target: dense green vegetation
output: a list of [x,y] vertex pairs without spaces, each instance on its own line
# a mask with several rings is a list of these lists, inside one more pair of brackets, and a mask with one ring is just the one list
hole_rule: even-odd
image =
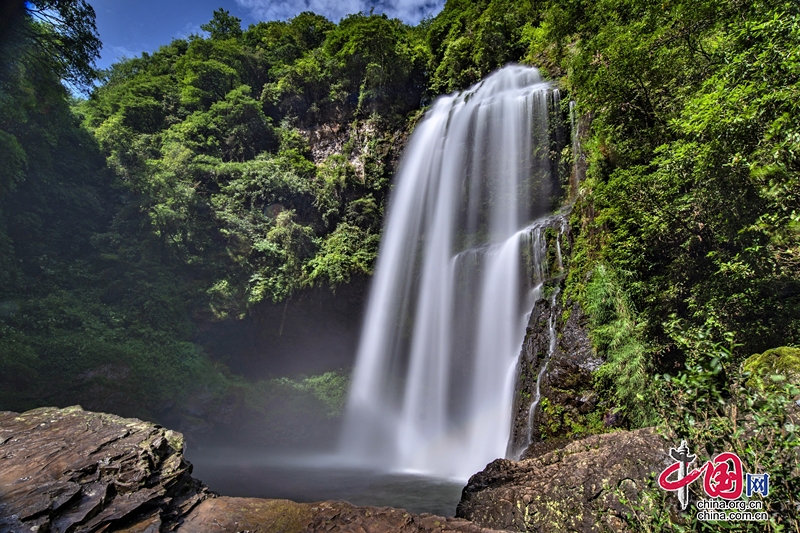
[[[603,44],[606,66],[594,66],[588,57],[575,59],[576,91],[584,89],[592,107],[611,111],[596,114],[592,150],[595,163],[586,191],[596,214],[590,228],[600,228],[599,258],[628,275],[629,291],[645,322],[645,336],[652,340],[656,357],[667,361],[679,320],[688,330],[710,329],[719,341],[725,332],[735,332],[741,356],[799,340],[800,280],[798,269],[798,199],[797,120],[797,55],[800,50],[796,4],[776,2],[750,5],[696,4],[624,25],[598,29],[595,38]],[[631,48],[631,35],[641,41]]]
[[[780,348],[753,355],[742,366],[735,361],[733,336],[729,334],[723,342],[715,342],[706,332],[694,336],[680,338],[679,342],[690,357],[686,368],[673,376],[666,375],[659,378],[660,394],[656,404],[662,418],[671,432],[671,437],[691,443],[699,458],[704,462],[722,451],[732,451],[741,457],[747,468],[757,468],[770,474],[771,485],[769,497],[760,499],[770,518],[766,523],[731,522],[726,529],[737,531],[790,531],[797,528],[797,507],[800,497],[797,450],[800,445],[800,419],[793,400],[800,395],[797,378],[799,349],[795,348]],[[656,488],[633,504],[628,523],[637,529],[648,531],[719,531],[721,522],[702,522],[688,512],[679,517],[669,511],[667,493]],[[694,498],[706,497],[701,488],[696,485],[690,489]]]
[[[80,2],[54,2],[61,20],[34,16],[47,2],[32,2],[0,47],[0,407],[17,409],[90,397],[113,388],[106,409],[157,418],[204,395],[222,403],[246,396],[246,408],[261,411],[278,389],[324,404],[329,415],[339,405],[320,380],[251,383],[212,361],[194,339],[200,320],[237,320],[265,302],[280,302],[312,285],[336,286],[372,272],[390,180],[401,147],[425,103],[441,92],[462,89],[511,60],[538,65],[576,104],[576,117],[586,126],[576,159],[586,159],[589,174],[569,199],[573,201],[570,269],[562,298],[579,302],[589,316],[591,340],[606,362],[596,376],[604,407],[619,411],[632,427],[665,419],[657,398],[672,394],[675,381],[653,383],[653,375],[682,373],[681,384],[706,379],[722,352],[729,372],[715,381],[721,403],[758,413],[776,411],[779,393],[755,392],[746,398],[730,391],[747,378],[737,366],[749,355],[800,341],[800,6],[787,0],[669,0],[657,4],[644,0],[449,0],[440,14],[413,27],[378,15],[351,15],[337,24],[311,13],[242,28],[239,20],[220,9],[198,34],[112,66],[85,100],[72,99],[60,82],[86,86],[97,47],[91,8]],[[717,419],[726,413],[691,399],[680,406]],[[712,438],[682,419],[671,424],[693,439]],[[770,426],[777,440],[788,435]]]
[[[149,240],[164,261],[195,272],[217,316],[241,316],[249,306],[264,300],[280,301],[301,287],[318,282],[341,283],[358,274],[369,274],[376,251],[389,175],[389,142],[404,131],[406,114],[418,108],[424,82],[421,69],[426,55],[415,31],[385,17],[353,15],[336,26],[319,16],[305,12],[288,22],[261,23],[241,32],[238,20],[219,9],[205,29],[212,35],[173,42],[154,53],[115,65],[104,82],[78,110],[125,188],[137,198],[130,202],[147,225],[138,240]],[[312,154],[308,138],[300,132],[327,123],[354,135],[339,135],[342,146],[326,157]]]
[[[571,223],[575,240],[565,295],[580,301],[589,314],[592,342],[608,359],[596,376],[601,395],[634,425],[664,421],[674,437],[684,438],[705,457],[723,450],[736,450],[749,467],[777,473],[782,483],[766,504],[771,516],[770,524],[734,524],[735,530],[796,529],[797,476],[796,375],[776,366],[759,374],[758,380],[788,385],[763,388],[754,383],[752,358],[742,365],[749,354],[800,342],[800,174],[797,94],[800,87],[800,8],[792,2],[668,2],[658,6],[638,1],[549,3],[531,36],[526,58],[544,65],[576,99],[578,114],[591,121],[591,128],[582,142],[589,173],[577,194]],[[685,527],[714,530],[720,525],[697,523],[688,515],[677,521],[665,511],[664,493],[658,493],[632,517],[631,525],[649,530],[683,531]],[[652,381],[662,373],[667,380]]]
[[[322,401],[323,419],[340,413],[342,399],[321,391],[321,376],[292,389],[269,381],[245,382],[208,358],[195,340],[198,320],[239,317],[260,301],[280,301],[299,289],[323,282],[333,287],[370,272],[375,255],[396,137],[405,134],[405,114],[417,109],[422,88],[415,76],[415,48],[411,29],[382,17],[352,16],[337,27],[317,15],[304,14],[287,23],[260,24],[243,33],[239,22],[220,9],[205,27],[211,37],[174,42],[155,53],[115,65],[87,100],[73,100],[60,82],[85,83],[94,72],[72,56],[95,57],[98,42],[83,38],[81,51],[63,38],[73,32],[39,16],[32,6],[4,41],[0,119],[3,163],[0,178],[0,402],[4,409],[22,410],[44,403],[71,403],[148,418],[187,420],[211,414],[213,402],[232,403],[250,413],[281,416],[266,408],[280,389],[296,400],[287,408],[310,413],[308,406]],[[343,130],[339,140],[350,144],[315,162],[306,139],[299,131],[323,119]],[[93,13],[86,5],[77,15],[81,27],[93,35]],[[376,34],[386,41],[369,56],[355,53]],[[44,37],[65,45],[66,51],[36,46]],[[340,389],[347,378],[333,373]],[[407,62],[408,71],[387,70]]]

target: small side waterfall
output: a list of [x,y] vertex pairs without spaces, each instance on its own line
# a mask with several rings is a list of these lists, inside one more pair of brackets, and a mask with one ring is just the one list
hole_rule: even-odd
[[506,452],[509,439],[517,359],[525,332],[527,314],[540,295],[549,252],[542,244],[554,196],[558,194],[557,161],[561,141],[560,124],[549,119],[559,108],[559,92],[541,79],[536,69],[509,65],[465,92],[440,97],[414,132],[407,147],[390,204],[367,309],[343,431],[342,452],[362,464],[421,472],[448,477],[466,478]]
[[[533,396],[528,414],[528,424],[526,433],[527,437],[526,448],[532,441],[536,410],[541,399],[541,380],[547,368],[549,361],[555,350],[557,341],[556,322],[556,318],[555,313],[551,312],[549,314],[547,327],[549,339],[547,352],[538,372]],[[564,233],[565,229],[565,219],[560,220],[559,234],[554,243],[556,254],[556,265],[557,271],[553,274],[560,279],[563,272],[563,260],[561,252],[561,237]],[[551,310],[555,308],[556,300],[561,288],[555,286],[549,300],[549,306]],[[547,280],[549,272],[543,269],[540,274],[540,280],[539,290]],[[547,262],[544,262],[544,269],[548,266]],[[521,449],[520,453],[525,449]]]
[[[547,354],[541,365],[538,373],[532,401],[528,411],[527,440],[525,447],[531,444],[533,437],[532,433],[535,426],[535,420],[536,410],[541,399],[541,384],[542,378],[546,370],[550,359],[555,349],[557,339],[555,327],[555,316],[551,313],[548,319],[548,326],[549,342]],[[559,291],[557,287],[553,292],[550,301],[550,308],[555,308],[555,302]],[[524,448],[519,451],[524,451]]]
[[527,318],[528,325],[518,359],[517,378],[514,390],[518,393],[514,398],[514,406],[512,410],[513,425],[505,457],[518,459],[534,440],[535,421],[541,397],[541,383],[557,344],[556,322],[557,318],[557,298],[560,291],[559,282],[564,276],[564,269],[561,245],[568,229],[566,215],[555,215],[539,221],[531,235],[531,245],[534,261],[531,263],[539,266],[530,275],[535,284],[533,291],[534,306]]

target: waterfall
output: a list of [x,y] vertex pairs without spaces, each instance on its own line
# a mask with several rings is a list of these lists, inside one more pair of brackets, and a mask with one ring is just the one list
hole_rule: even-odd
[[558,125],[549,120],[559,106],[559,92],[541,79],[536,69],[509,65],[464,92],[438,98],[410,138],[393,190],[360,340],[341,443],[342,452],[362,464],[464,479],[506,452],[510,432],[516,364],[525,333],[526,317],[537,297],[548,254],[532,242],[543,236],[541,219],[550,211],[557,188]]

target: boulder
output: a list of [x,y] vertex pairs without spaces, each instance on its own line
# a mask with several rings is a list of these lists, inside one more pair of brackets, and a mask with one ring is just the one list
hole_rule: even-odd
[[484,527],[524,532],[576,532],[625,531],[625,517],[630,513],[629,502],[639,501],[642,490],[656,488],[652,477],[671,463],[668,454],[670,444],[651,427],[634,431],[620,431],[592,436],[571,442],[561,448],[518,462],[505,459],[494,460],[485,470],[472,476],[463,491],[456,515]]
[[769,383],[771,375],[781,375],[789,381],[796,384],[800,384],[800,348],[788,347],[781,347],[768,350],[760,354],[755,354],[746,359],[742,365],[743,370],[750,373],[764,382]]
[[183,458],[183,438],[180,434],[140,420],[89,412],[76,406],[63,409],[42,408],[22,413],[0,412],[0,531],[49,531],[53,533],[121,530],[128,524],[147,520],[151,531],[168,530],[210,494],[201,483],[191,477],[191,466]]

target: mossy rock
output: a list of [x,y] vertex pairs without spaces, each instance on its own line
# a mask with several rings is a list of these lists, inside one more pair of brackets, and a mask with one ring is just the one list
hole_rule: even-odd
[[[788,347],[781,347],[768,350],[760,354],[754,354],[744,361],[743,366],[743,370],[764,380],[768,380],[770,376],[778,374],[783,376],[789,381],[796,384],[800,384],[800,348]],[[751,377],[749,384],[753,385]]]

